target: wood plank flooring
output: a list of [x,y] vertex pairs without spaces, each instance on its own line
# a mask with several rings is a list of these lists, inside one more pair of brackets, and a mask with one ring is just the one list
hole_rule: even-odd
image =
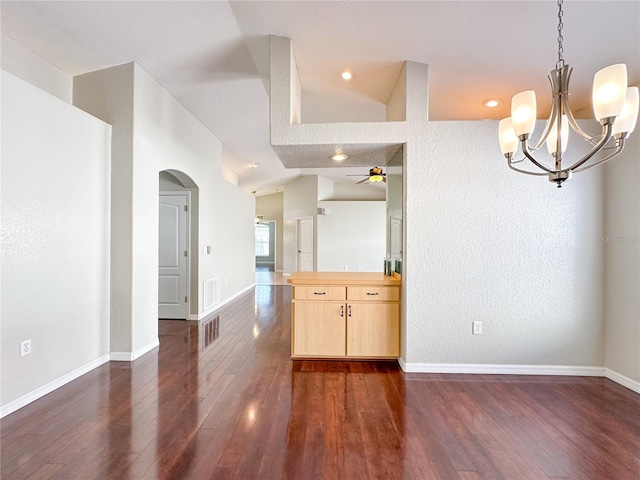
[[404,374],[394,362],[320,362],[290,360],[290,286],[260,286],[222,309],[218,317],[202,325],[179,321],[160,321],[160,348],[131,363],[110,362],[1,420],[1,479],[28,479],[373,479],[514,480],[519,479],[640,480],[640,396],[606,379],[568,377]]

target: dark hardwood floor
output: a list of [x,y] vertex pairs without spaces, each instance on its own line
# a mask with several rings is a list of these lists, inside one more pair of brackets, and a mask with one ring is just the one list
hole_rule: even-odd
[[217,318],[203,325],[180,321],[160,321],[160,348],[130,364],[110,362],[7,417],[1,421],[1,479],[211,479],[442,479],[446,480],[553,479],[640,480],[640,396],[603,378],[461,375],[405,374],[392,362],[291,362],[290,357],[290,287],[259,286],[223,309]]

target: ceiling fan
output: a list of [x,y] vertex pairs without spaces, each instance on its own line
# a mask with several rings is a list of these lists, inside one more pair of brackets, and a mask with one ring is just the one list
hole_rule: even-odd
[[381,181],[386,183],[386,173],[383,172],[382,168],[378,167],[374,167],[369,170],[368,175],[345,175],[348,176],[363,176],[368,177],[357,183],[358,185],[367,181],[374,183],[381,182]]

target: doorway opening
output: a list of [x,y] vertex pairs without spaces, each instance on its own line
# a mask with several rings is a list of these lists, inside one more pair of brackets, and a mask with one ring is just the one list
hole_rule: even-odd
[[197,317],[198,289],[198,187],[188,175],[175,170],[167,170],[159,172],[159,227],[158,270],[158,319],[177,319],[188,320],[193,314]]
[[255,257],[256,271],[275,271],[276,261],[276,221],[266,221],[262,220],[255,225]]

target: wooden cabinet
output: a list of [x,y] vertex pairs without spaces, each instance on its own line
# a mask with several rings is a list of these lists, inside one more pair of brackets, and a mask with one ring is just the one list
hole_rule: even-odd
[[400,333],[400,292],[401,280],[397,277],[387,277],[381,274],[348,272],[344,273],[312,272],[296,272],[290,276],[289,281],[293,286],[292,305],[292,358],[358,358],[362,359],[395,358],[399,357]]
[[354,303],[348,305],[347,330],[347,341],[346,348],[347,356],[358,357],[399,357],[400,312],[398,303]]
[[343,302],[323,301],[302,301],[293,303],[294,326],[292,332],[293,355],[301,356],[345,357],[346,334],[345,307]]

